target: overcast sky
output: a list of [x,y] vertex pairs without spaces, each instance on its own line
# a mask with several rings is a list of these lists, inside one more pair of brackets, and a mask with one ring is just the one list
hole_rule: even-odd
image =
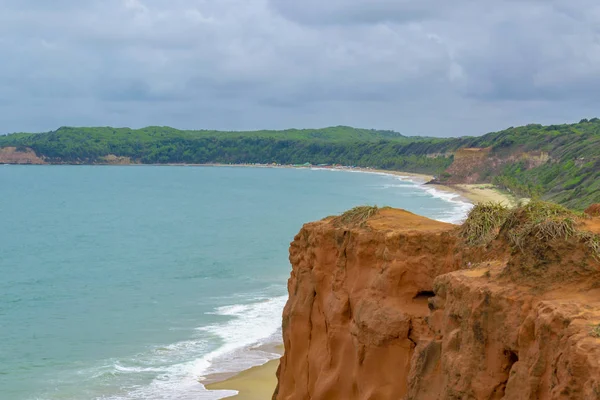
[[168,125],[180,128],[241,130],[320,127],[338,125],[397,130],[408,135],[422,134],[439,136],[474,135],[531,122],[562,123],[600,115],[600,2],[593,0],[243,0],[0,0],[0,132],[53,130],[61,126],[127,126]]

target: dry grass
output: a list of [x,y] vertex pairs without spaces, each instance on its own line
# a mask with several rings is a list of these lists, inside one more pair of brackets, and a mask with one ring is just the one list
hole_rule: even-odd
[[590,217],[583,213],[573,211],[557,204],[537,200],[533,200],[512,210],[499,203],[482,203],[475,206],[464,223],[459,229],[459,234],[468,246],[475,246],[486,245],[496,238],[500,231],[504,233],[513,247],[525,251],[525,247],[540,249],[546,247],[549,242],[556,240],[567,240],[575,238],[586,245],[591,251],[593,256],[600,261],[600,235],[578,229],[582,220]]
[[524,206],[516,209],[509,216],[503,228],[506,232],[508,238],[513,246],[523,251],[526,242],[538,247],[544,247],[549,241],[558,240],[567,240],[574,237],[588,246],[594,256],[600,260],[600,237],[590,232],[581,231],[577,229],[582,219],[589,218],[587,215],[567,209],[557,204],[535,200]]
[[593,337],[600,338],[600,324],[598,324],[593,326],[590,333]]
[[378,214],[381,209],[384,209],[376,206],[358,206],[349,210],[338,216],[333,219],[333,222],[336,226],[365,227],[368,219],[377,214]]
[[594,257],[600,262],[600,236],[596,234],[589,232],[578,232],[578,235],[580,238],[587,246],[591,251]]
[[533,239],[540,244],[550,240],[559,239],[568,239],[576,234],[576,221],[582,217],[582,215],[567,209],[557,204],[536,200],[514,210],[509,216],[503,229],[505,229],[508,237],[512,245],[523,250],[525,241],[529,241]]
[[504,224],[509,214],[509,209],[500,203],[490,202],[477,204],[470,212],[466,220],[460,228],[459,234],[469,246],[475,246],[484,245],[493,240],[496,236],[500,227]]

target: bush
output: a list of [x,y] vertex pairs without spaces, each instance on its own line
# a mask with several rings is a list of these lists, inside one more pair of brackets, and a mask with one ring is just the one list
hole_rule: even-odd
[[470,212],[466,220],[461,227],[459,233],[468,245],[472,246],[485,245],[495,238],[499,229],[505,222],[509,214],[509,209],[501,203],[488,202],[477,204]]

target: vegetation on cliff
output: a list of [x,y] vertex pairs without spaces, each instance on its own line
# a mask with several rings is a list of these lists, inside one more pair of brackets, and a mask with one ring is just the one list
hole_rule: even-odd
[[487,245],[503,234],[512,248],[524,252],[526,248],[538,254],[553,241],[566,241],[572,239],[580,242],[587,247],[592,256],[600,261],[600,235],[586,230],[584,221],[591,217],[584,213],[573,211],[554,203],[536,200],[511,210],[499,203],[484,203],[476,205],[470,212],[466,220],[459,229],[459,234],[468,246],[478,246]]
[[501,157],[523,152],[532,153],[546,153],[550,159],[538,165],[531,165],[531,160],[525,157],[512,163],[505,164],[495,175],[487,178],[493,183],[511,190],[516,193],[527,197],[540,196],[572,208],[581,209],[592,203],[598,202],[600,194],[600,121],[595,118],[591,120],[583,120],[578,124],[545,126],[539,125],[528,125],[524,127],[512,128],[482,137],[477,144],[482,147],[492,146],[492,152]]
[[333,221],[334,225],[339,226],[362,227],[366,226],[366,223],[369,218],[379,213],[380,208],[376,206],[359,206],[351,209],[336,217],[334,217]]
[[[342,126],[318,129],[240,132],[199,131],[179,130],[167,127],[150,127],[136,130],[127,128],[81,128],[63,127],[55,131],[37,134],[18,133],[0,137],[0,147],[14,146],[18,149],[31,149],[49,163],[104,163],[108,155],[125,158],[137,163],[187,163],[191,164],[216,163],[336,164],[434,174],[440,183],[493,183],[522,197],[536,197],[557,202],[570,208],[581,209],[590,204],[600,202],[600,119],[594,118],[573,124],[543,126],[534,124],[486,134],[480,137],[442,138],[404,136],[396,132],[350,128]],[[458,161],[458,156],[464,148],[485,149],[476,159]]]
[[497,234],[499,229],[505,222],[508,217],[510,210],[503,204],[491,202],[477,204],[471,211],[467,218],[460,228],[459,234],[465,241],[468,245],[475,246],[489,243]]
[[[449,398],[488,399],[597,399],[600,392],[600,260],[594,257],[580,235],[600,235],[600,219],[545,202],[533,201],[510,211],[498,204],[482,204],[474,209],[467,223],[471,225],[466,232],[490,233],[489,246],[469,246],[464,242],[475,235],[458,235],[461,228],[395,209],[383,209],[369,217],[376,209],[367,207],[352,210],[345,215],[349,220],[366,221],[367,229],[349,225],[339,226],[333,217],[304,225],[290,246],[290,260],[293,271],[288,282],[289,298],[283,313],[283,334],[285,351],[277,373],[278,386],[273,399],[445,399]],[[511,240],[513,233],[519,245]]]

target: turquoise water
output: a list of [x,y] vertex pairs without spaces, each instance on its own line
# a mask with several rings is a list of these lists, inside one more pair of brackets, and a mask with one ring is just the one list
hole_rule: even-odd
[[288,245],[303,224],[363,204],[393,205],[449,222],[461,219],[469,206],[452,197],[393,176],[303,169],[187,167],[0,166],[0,354],[0,399],[218,399],[231,392],[207,392],[198,381],[216,372],[236,372],[275,357],[267,344],[279,341],[280,314],[286,299],[286,281],[289,275]]

